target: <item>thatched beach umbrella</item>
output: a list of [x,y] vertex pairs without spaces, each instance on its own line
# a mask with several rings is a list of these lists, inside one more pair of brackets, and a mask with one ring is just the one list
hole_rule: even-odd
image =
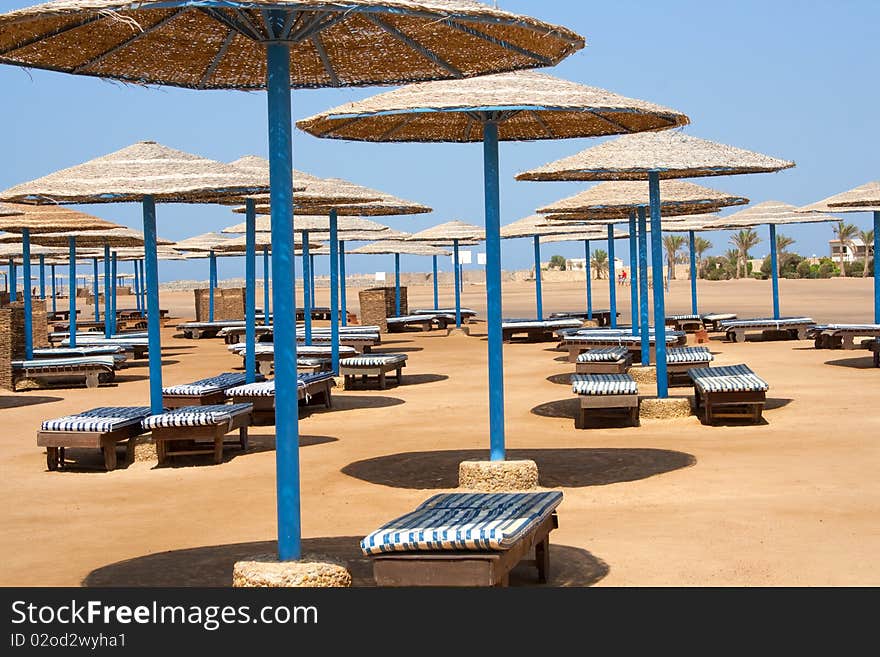
[[[583,38],[569,30],[468,0],[353,0],[340,4],[314,0],[225,0],[208,4],[189,0],[64,0],[0,16],[0,56],[3,62],[142,83],[202,89],[266,89],[268,93],[273,229],[277,241],[289,240],[292,227],[292,195],[291,88],[371,85],[466,77],[509,70],[551,66],[584,46]],[[280,560],[300,559],[299,448],[295,318],[292,313],[276,319],[274,333],[278,343],[287,346],[275,352],[276,408],[276,450]],[[279,308],[293,299],[292,247],[273,244],[274,296]]]
[[[145,140],[115,152],[13,187],[0,194],[0,198],[34,204],[61,204],[138,202],[142,204],[145,240],[146,285],[147,289],[151,408],[154,413],[163,413],[161,371],[161,342],[159,320],[158,277],[155,203],[199,203],[216,202],[223,197],[238,198],[250,193],[264,192],[269,184],[264,175],[240,171],[227,165]],[[10,14],[20,17],[14,26],[31,24],[29,11],[40,13],[40,7],[0,16],[0,41],[17,30],[7,23]],[[76,18],[75,14],[53,18],[62,22]],[[45,4],[41,12],[47,12]]]
[[[485,231],[480,227],[457,220],[443,223],[411,235],[407,240],[417,242],[423,242],[438,246],[444,243],[450,243],[453,248],[453,256],[456,320],[456,327],[461,328],[461,274],[459,260],[459,248],[462,242],[479,242],[485,240]],[[435,310],[439,308],[438,269],[436,255],[432,258],[433,266],[433,297]]]
[[[25,341],[25,358],[30,359],[33,355],[32,300],[30,281],[31,263],[30,248],[32,237],[42,233],[72,230],[88,232],[119,226],[117,224],[83,213],[58,206],[36,207],[25,205],[6,205],[7,208],[19,214],[0,217],[0,230],[20,234],[23,247],[23,272],[25,279],[24,293]],[[62,246],[68,246],[71,253],[71,280],[75,280],[75,246],[73,241],[66,241]],[[44,256],[41,256],[40,267],[41,284],[40,282],[41,298],[45,298],[45,269]],[[14,283],[10,292],[10,300],[16,300],[15,287]],[[76,296],[71,294],[70,307],[75,308]],[[75,313],[71,309],[72,325],[75,321]],[[15,284],[16,276],[11,271],[11,279]],[[73,233],[71,239],[75,238],[78,233]]]
[[[630,291],[633,314],[632,329],[633,335],[639,335],[640,325],[649,322],[647,294],[647,255],[639,252],[647,246],[647,225],[645,214],[650,202],[648,181],[606,181],[565,199],[539,209],[548,219],[563,222],[575,220],[590,224],[609,224],[628,219],[630,235],[630,264],[632,273]],[[661,217],[713,212],[723,207],[747,204],[749,199],[681,180],[661,180],[660,185]],[[647,325],[642,332],[642,360],[644,365],[649,364],[650,355]],[[691,299],[692,311],[695,315],[698,311],[696,277],[691,277]],[[695,234],[692,230],[689,234],[691,250],[691,272],[697,271],[694,253]],[[645,234],[639,237],[640,227]]]
[[[829,197],[818,202],[799,209],[799,212],[829,212],[834,213],[873,212],[873,228],[874,240],[873,245],[874,261],[874,322],[880,325],[880,270],[877,266],[877,255],[880,251],[880,181],[874,181],[845,192]],[[867,268],[867,244],[865,265]]]
[[[517,180],[551,181],[558,180],[577,181],[648,180],[651,224],[651,250],[654,282],[660,282],[663,272],[660,180],[682,178],[716,176],[777,171],[792,167],[794,163],[673,131],[669,132],[633,135],[627,135],[585,150],[577,154],[517,175]],[[665,304],[663,286],[655,283],[653,290],[658,398],[667,398],[668,392],[665,334]],[[647,329],[642,325],[643,344]]]
[[407,87],[343,106],[299,122],[297,126],[319,137],[368,141],[483,142],[484,159],[487,298],[488,314],[490,459],[494,461],[505,461],[502,319],[501,298],[500,203],[498,173],[498,141],[509,141],[590,137],[669,129],[689,122],[687,116],[667,108],[542,74],[527,72],[516,72],[472,80],[426,83]]

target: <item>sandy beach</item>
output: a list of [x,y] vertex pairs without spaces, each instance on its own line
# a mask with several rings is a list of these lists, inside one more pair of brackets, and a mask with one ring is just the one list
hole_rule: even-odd
[[[563,490],[559,529],[552,534],[550,586],[875,586],[880,584],[880,533],[877,526],[880,417],[874,411],[880,388],[880,370],[872,369],[869,351],[817,351],[809,341],[727,343],[716,333],[709,342],[718,364],[746,363],[770,384],[763,425],[704,427],[696,417],[678,420],[643,420],[641,427],[574,429],[573,413],[578,403],[566,382],[573,369],[551,343],[504,346],[508,457],[535,459],[543,486]],[[0,450],[3,535],[0,539],[0,585],[225,586],[231,583],[232,563],[242,557],[272,551],[275,523],[273,427],[254,427],[249,452],[229,450],[222,465],[199,459],[159,468],[153,460],[140,460],[110,473],[77,469],[49,473],[35,434],[42,420],[105,405],[145,405],[148,398],[147,363],[139,360],[120,372],[116,384],[98,389],[48,389],[0,395],[4,429]],[[356,544],[362,536],[438,491],[456,487],[459,461],[488,455],[485,323],[471,325],[472,336],[448,336],[439,331],[387,335],[378,351],[408,353],[403,385],[382,390],[336,390],[332,410],[307,410],[301,421],[302,532],[306,552],[345,560],[357,586],[372,586],[370,566]],[[873,282],[868,279],[781,280],[782,315],[809,315],[819,322],[870,322]],[[182,383],[242,367],[219,340],[186,340],[175,336],[172,319],[163,333],[164,384]],[[769,281],[700,282],[701,311],[736,312],[741,318],[770,314]],[[545,285],[545,312],[583,309],[583,282]],[[533,284],[520,282],[504,285],[504,316],[534,316]],[[192,292],[168,292],[160,304],[181,321],[193,316]],[[690,312],[689,281],[674,281],[666,300],[668,313]],[[485,316],[485,289],[467,286],[461,302]],[[430,287],[410,287],[409,306],[431,306]],[[594,282],[595,307],[607,307],[607,282]],[[629,320],[629,288],[618,288],[622,323]],[[534,572],[521,567],[511,584],[534,585]],[[78,455],[81,462],[99,463],[98,451]],[[444,287],[441,304],[452,304],[452,290]],[[327,305],[326,289],[318,289],[317,305]],[[693,389],[679,386],[671,394],[688,396]],[[355,292],[348,308],[357,312]]]

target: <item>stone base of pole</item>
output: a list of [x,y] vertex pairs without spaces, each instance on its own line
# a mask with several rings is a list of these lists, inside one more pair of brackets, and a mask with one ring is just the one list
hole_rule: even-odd
[[644,398],[640,400],[640,408],[639,413],[640,419],[654,419],[661,420],[685,418],[692,415],[691,404],[689,398],[679,397],[664,398],[666,399],[652,398]]
[[465,461],[459,464],[459,487],[482,492],[500,492],[533,490],[538,487],[538,466],[533,460],[517,460],[515,461]]
[[631,377],[639,384],[647,384],[656,385],[657,380],[656,375],[656,366],[651,366],[633,365],[628,371]]
[[275,555],[265,554],[255,556],[248,560],[236,562],[233,568],[233,587],[239,588],[256,587],[323,588],[350,587],[352,582],[351,576],[347,569],[339,563],[316,560],[307,560],[280,562]]
[[447,336],[459,335],[468,336],[470,335],[470,331],[469,327],[462,326],[460,327],[455,327],[447,328]]

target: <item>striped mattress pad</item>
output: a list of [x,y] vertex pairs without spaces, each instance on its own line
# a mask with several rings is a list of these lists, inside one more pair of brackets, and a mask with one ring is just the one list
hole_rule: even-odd
[[[297,357],[330,357],[332,353],[332,347],[329,345],[301,345],[297,344]],[[346,345],[338,345],[339,353],[340,357],[345,357],[357,354],[357,350],[353,347]]]
[[808,317],[787,317],[778,319],[768,318],[761,318],[721,321],[720,326],[724,329],[747,328],[766,328],[781,329],[787,327],[795,326],[814,325],[815,323],[813,319]]
[[[641,336],[636,336],[624,334],[620,335],[574,335],[563,338],[563,345],[589,345],[593,344],[600,345],[641,345]],[[668,346],[679,342],[680,336],[676,331],[665,335],[665,341]],[[648,343],[652,345],[656,343],[656,337],[653,333],[648,336]]]
[[702,315],[702,319],[709,321],[714,321],[735,320],[737,317],[737,315],[733,313],[707,313]]
[[[242,385],[226,390],[227,397],[273,397],[275,394],[275,380],[266,381]],[[309,373],[298,374],[297,379],[297,388],[304,389],[311,385],[325,381],[332,381],[335,387],[335,379],[332,372],[321,372],[313,374]]]
[[637,382],[628,374],[575,374],[571,376],[572,390],[575,394],[593,396],[626,395],[634,395],[638,394]]
[[34,358],[73,357],[104,356],[109,355],[122,355],[124,360],[124,349],[117,345],[111,345],[107,346],[91,346],[71,348],[38,348],[33,350]]
[[332,362],[332,358],[307,357],[303,358],[297,357],[297,365],[307,367],[317,366],[321,366],[329,364]]
[[714,360],[714,355],[705,346],[695,346],[691,347],[681,347],[668,349],[666,357],[668,364],[706,363],[710,362]]
[[702,319],[701,315],[697,314],[679,314],[675,315],[668,315],[666,319],[677,321],[698,320]]
[[225,390],[232,387],[244,384],[246,380],[246,374],[238,372],[227,372],[216,376],[204,379],[187,384],[163,387],[163,395],[172,396],[194,396],[213,393]]
[[[339,333],[339,342],[360,340],[365,341],[376,341],[380,338],[378,333]],[[328,333],[322,333],[318,334],[313,334],[311,338],[312,342],[327,343],[332,342],[332,336]],[[304,342],[306,338],[304,334],[298,334],[297,339],[298,343]]]
[[431,313],[430,315],[420,314],[413,314],[386,318],[386,324],[404,324],[409,323],[424,322],[425,320],[432,319],[434,315],[439,313]]
[[550,319],[546,320],[528,319],[504,319],[502,322],[502,329],[516,329],[520,328],[525,329],[531,328],[548,329],[555,329],[578,328],[582,326],[582,321],[575,319]]
[[340,360],[340,365],[348,367],[374,367],[407,362],[408,357],[407,354],[365,354],[363,355],[351,357]]
[[769,384],[754,373],[746,364],[709,368],[691,368],[688,373],[696,388],[702,393],[733,392],[760,392],[769,390]]
[[160,428],[213,426],[220,425],[230,422],[236,416],[253,412],[253,405],[249,403],[196,406],[189,406],[176,409],[157,415],[152,415],[142,420],[142,426],[146,431]]
[[145,418],[150,415],[150,407],[99,407],[76,414],[43,421],[41,431],[88,432],[110,432],[126,427],[139,424]]
[[453,550],[486,551],[501,551],[509,549],[520,539],[538,526],[550,516],[562,501],[562,491],[529,493],[446,493],[432,496],[413,511],[388,522],[361,540],[360,544],[363,554],[370,555],[397,552]]
[[[421,309],[413,310],[411,314],[418,315],[432,315],[436,314],[443,315],[456,315],[456,308],[440,308],[438,309]],[[461,315],[467,315],[474,316],[477,314],[474,310],[466,308],[461,308],[459,311]]]
[[[76,341],[78,345],[99,346],[119,346],[123,348],[139,346],[149,346],[148,337],[116,338],[92,337],[78,337]],[[62,346],[69,347],[70,343],[69,339],[65,339],[61,343]]]
[[68,369],[72,371],[87,369],[115,369],[117,359],[112,355],[106,356],[95,356],[60,358],[43,358],[26,361],[12,361],[11,365],[14,370],[33,371],[56,369]]
[[873,332],[880,332],[880,324],[831,324],[821,327],[825,330],[845,332],[858,332],[862,331]]
[[626,358],[629,352],[625,347],[608,347],[602,348],[592,349],[579,355],[577,359],[577,363],[596,363],[615,362]]
[[228,320],[226,321],[216,321],[212,322],[208,321],[204,322],[185,322],[176,325],[176,328],[185,330],[190,329],[216,328],[220,329],[225,328],[242,327],[246,326],[246,322],[243,320]]

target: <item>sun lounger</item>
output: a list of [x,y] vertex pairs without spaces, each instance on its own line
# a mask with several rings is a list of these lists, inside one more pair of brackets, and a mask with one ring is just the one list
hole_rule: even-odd
[[217,337],[220,331],[225,328],[245,327],[245,320],[230,320],[228,321],[202,322],[185,322],[177,325],[176,328],[183,333],[185,338],[194,339],[210,338]]
[[[549,315],[549,319],[579,319],[583,321],[595,321],[599,327],[609,326],[611,322],[611,311],[607,309],[594,310],[590,313],[586,311],[566,312],[554,312]],[[617,312],[616,314],[618,318],[621,314]]]
[[737,320],[737,315],[733,313],[706,313],[702,315],[704,326],[707,330],[715,332],[721,331],[720,323],[724,321]]
[[303,358],[297,357],[297,370],[303,372],[314,373],[330,371],[332,367],[332,358],[315,358],[311,357]]
[[841,349],[850,350],[860,348],[862,343],[856,343],[856,338],[874,339],[880,336],[880,324],[831,324],[827,325],[816,325],[808,332],[807,337],[813,338],[815,347],[819,349]]
[[150,409],[146,407],[100,407],[80,413],[44,421],[37,435],[37,445],[47,449],[47,466],[49,470],[56,470],[64,466],[66,459],[65,448],[95,448],[103,450],[105,469],[112,470],[117,466],[116,445],[126,441],[126,458],[128,463],[132,462],[134,457],[135,437],[143,433],[141,420],[150,415]]
[[502,340],[507,342],[518,336],[525,336],[526,340],[530,342],[551,341],[556,339],[555,332],[564,329],[581,328],[582,322],[577,319],[550,319],[546,320],[526,319],[503,319],[502,324]]
[[[223,337],[226,344],[236,344],[244,341],[246,334],[246,327],[227,327],[222,329],[217,333],[218,337]],[[255,335],[258,341],[264,336],[272,337],[273,331],[273,326],[255,325]]]
[[407,354],[371,354],[340,359],[340,375],[344,377],[346,390],[359,377],[362,382],[367,382],[370,377],[376,377],[380,389],[386,389],[386,376],[388,372],[395,372],[395,380],[400,386],[402,377],[402,369],[406,366]]
[[585,428],[588,414],[603,414],[607,411],[624,411],[632,424],[637,427],[639,420],[639,401],[637,384],[629,374],[576,374],[571,377],[572,391],[579,396],[580,402],[579,412],[575,419],[575,427],[579,429]]
[[876,339],[868,342],[864,347],[869,350],[873,353],[873,364],[875,368],[880,367],[880,338]]
[[[349,332],[345,333],[340,333],[338,340],[340,345],[354,348],[357,353],[370,353],[373,347],[379,345],[381,341],[378,333],[360,333]],[[326,333],[313,333],[312,338],[312,345],[332,344],[332,337],[329,332]],[[304,345],[305,339],[305,335],[298,334],[297,339],[298,345]]]
[[711,368],[692,368],[688,373],[694,385],[696,407],[698,412],[702,409],[704,422],[709,425],[717,419],[731,418],[751,420],[756,423],[761,421],[762,413],[769,385],[744,364]]
[[[83,335],[77,335],[77,347],[98,346],[112,346],[121,347],[131,360],[138,360],[146,358],[148,350],[149,341],[146,336],[142,337],[135,335],[130,337],[126,336],[115,335],[110,338],[106,338],[98,334],[93,336]],[[64,338],[60,343],[62,347],[69,347],[70,343],[69,338]]]
[[761,332],[763,340],[778,339],[806,339],[806,334],[809,328],[815,325],[814,321],[807,317],[790,317],[777,319],[763,318],[736,320],[727,320],[719,322],[721,330],[726,331],[727,339],[732,342],[744,342],[747,333]]
[[692,333],[704,329],[704,324],[702,316],[698,314],[679,314],[675,315],[670,315],[665,318],[665,324],[677,330]]
[[[275,380],[263,382],[248,384],[232,388],[226,391],[227,397],[235,404],[248,403],[253,406],[253,424],[275,424]],[[331,390],[336,384],[332,373],[325,373],[298,374],[297,381],[298,399],[308,406],[316,401],[323,403],[326,408],[332,408]]]
[[714,355],[705,346],[694,346],[690,347],[676,347],[668,349],[666,357],[667,361],[667,374],[670,382],[682,375],[686,375],[689,370],[698,367],[703,367],[708,368],[714,359]]
[[428,315],[411,314],[410,315],[391,317],[386,318],[386,323],[388,332],[400,332],[412,327],[417,327],[426,332],[432,330],[435,321],[441,321],[445,325],[446,319],[438,319],[444,316],[434,314]]
[[589,350],[579,355],[576,361],[576,373],[581,374],[610,373],[625,373],[632,364],[632,357],[627,347],[603,347]]
[[[332,318],[332,310],[328,307],[312,307],[310,310],[310,315],[313,320],[321,320],[330,321]],[[297,321],[303,321],[305,317],[305,308],[296,308],[296,317]],[[340,319],[342,310],[338,310]]]
[[221,404],[226,401],[226,390],[244,384],[246,380],[246,373],[227,372],[216,376],[207,378],[190,383],[163,387],[163,404],[165,408],[170,409],[192,406],[205,406]]
[[[641,336],[634,336],[630,333],[609,333],[600,329],[596,334],[581,333],[569,335],[562,339],[556,349],[567,350],[569,354],[568,358],[569,362],[576,362],[579,355],[588,350],[603,347],[611,347],[622,346],[627,348],[634,358],[641,355]],[[686,345],[687,338],[685,332],[675,331],[668,331],[665,337],[667,348],[677,346]],[[652,362],[656,359],[656,337],[652,330],[648,337],[649,345],[649,355]]]
[[[77,320],[76,326],[78,332],[95,332],[99,333],[104,331],[105,325],[104,320]],[[63,321],[59,322],[53,322],[52,327],[52,332],[69,332],[70,328],[70,324],[69,321]]]
[[96,388],[101,383],[109,383],[115,379],[116,361],[113,355],[66,358],[44,358],[27,361],[11,361],[13,391],[19,382],[27,380],[43,383],[77,380],[82,381],[89,388]]
[[[274,343],[258,343],[255,347],[255,357],[259,373],[267,376],[272,373],[274,366]],[[297,344],[297,359],[298,369],[300,359],[327,359],[331,357],[331,345],[309,345]],[[354,347],[340,344],[339,349],[340,358],[355,356],[358,352]],[[245,359],[246,355],[246,345],[240,344],[230,345],[229,350]],[[304,363],[307,368],[312,366]]]
[[183,407],[168,411],[159,415],[152,415],[142,420],[142,427],[151,433],[156,446],[159,465],[166,463],[169,457],[184,455],[213,454],[215,464],[222,461],[224,438],[227,434],[237,429],[239,433],[238,445],[245,451],[248,445],[248,426],[252,424],[253,407],[249,403]]
[[534,553],[533,565],[537,568],[539,582],[546,583],[549,572],[549,535],[558,525],[556,510],[563,498],[560,491],[512,493],[444,493],[433,496],[408,513],[388,522],[361,540],[361,551],[372,560],[374,578],[378,586],[508,586],[510,572],[519,563]]
[[34,360],[53,358],[82,358],[94,356],[113,356],[117,369],[123,366],[126,360],[125,349],[117,345],[109,345],[107,346],[88,346],[72,348],[68,347],[46,348],[35,348],[33,351]]
[[[419,309],[410,311],[410,314],[415,315],[441,315],[452,319],[451,323],[455,322],[456,308],[440,308],[438,309]],[[468,321],[477,315],[476,311],[466,308],[460,308],[460,314],[462,321]]]

